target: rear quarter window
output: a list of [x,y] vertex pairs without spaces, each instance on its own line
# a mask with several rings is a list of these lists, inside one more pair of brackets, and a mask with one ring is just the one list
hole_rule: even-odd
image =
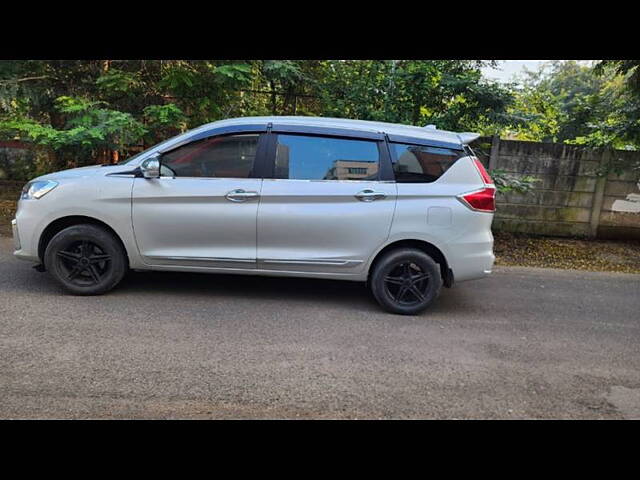
[[466,156],[465,152],[461,148],[460,150],[448,148],[400,143],[390,143],[394,173],[397,182],[408,183],[428,183],[436,181],[441,176],[460,158]]

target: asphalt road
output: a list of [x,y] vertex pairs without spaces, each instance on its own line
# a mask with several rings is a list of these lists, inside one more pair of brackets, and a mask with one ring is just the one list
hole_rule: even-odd
[[47,274],[40,274],[12,256],[10,238],[0,236],[0,418],[640,418],[640,275],[515,268],[500,268],[490,278],[446,288],[432,311],[412,318],[382,313],[363,286],[352,282],[190,274],[131,273],[113,293],[99,297],[76,297],[65,294]]

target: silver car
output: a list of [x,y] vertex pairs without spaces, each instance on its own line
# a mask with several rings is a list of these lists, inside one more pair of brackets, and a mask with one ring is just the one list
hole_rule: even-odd
[[493,182],[467,144],[479,135],[386,123],[328,118],[275,116],[231,119],[208,124],[158,144],[121,164],[70,169],[38,177],[24,187],[13,224],[15,255],[51,273],[69,292],[81,295],[103,294],[116,286],[129,269],[326,278],[367,282],[377,302],[388,311],[404,314],[417,314],[433,302],[443,285],[450,288],[453,282],[480,278],[490,273],[494,261],[491,225],[495,207]]

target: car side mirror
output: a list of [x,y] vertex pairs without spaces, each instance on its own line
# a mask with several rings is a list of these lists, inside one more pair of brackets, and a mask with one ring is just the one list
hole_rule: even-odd
[[149,179],[156,178],[160,178],[160,154],[156,153],[145,160],[140,164],[140,169],[144,178]]

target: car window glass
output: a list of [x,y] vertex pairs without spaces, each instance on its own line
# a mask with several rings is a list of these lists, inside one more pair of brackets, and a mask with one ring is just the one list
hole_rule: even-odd
[[162,166],[161,172],[162,176],[189,177],[242,178],[248,178],[253,170],[258,142],[259,134],[241,134],[210,137],[181,146],[163,155],[161,160]]
[[393,160],[393,168],[397,182],[432,182],[436,180],[447,170],[451,167],[456,160],[465,155],[462,150],[458,150],[446,148],[395,143],[391,143],[391,147]]
[[275,178],[314,180],[373,180],[378,179],[379,153],[377,143],[373,141],[346,139],[317,136],[293,135],[278,135],[275,165]]

